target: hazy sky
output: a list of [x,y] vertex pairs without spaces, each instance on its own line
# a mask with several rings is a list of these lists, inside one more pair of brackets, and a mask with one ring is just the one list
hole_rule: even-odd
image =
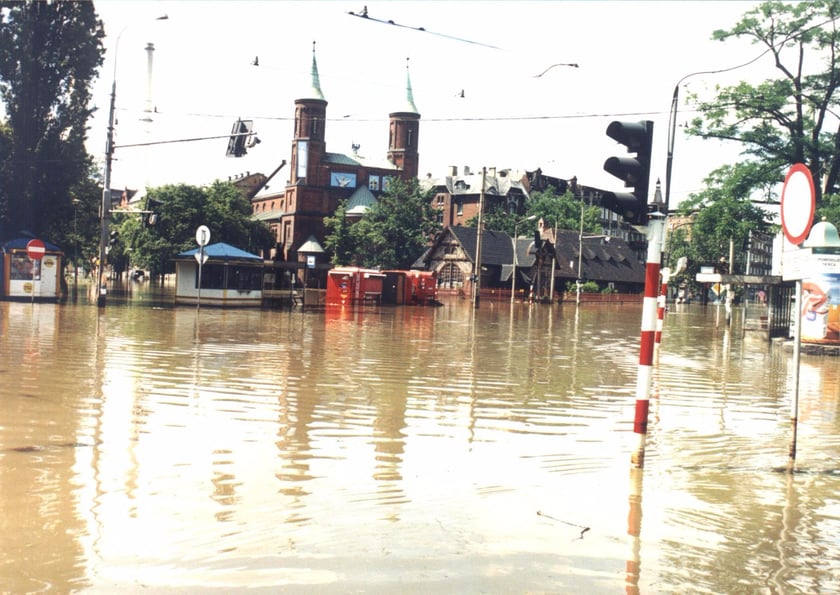
[[[326,150],[350,155],[352,143],[360,144],[362,156],[383,160],[388,148],[388,114],[404,106],[407,57],[415,102],[421,117],[419,144],[420,174],[445,175],[448,165],[535,170],[563,178],[577,177],[585,185],[618,190],[622,184],[602,170],[605,159],[623,150],[604,134],[610,120],[655,121],[653,180],[665,177],[666,135],[672,96],[676,83],[691,73],[724,69],[748,62],[764,50],[744,41],[712,42],[712,30],[730,27],[757,2],[717,1],[368,2],[270,1],[153,1],[96,0],[96,8],[105,25],[107,58],[93,93],[99,112],[90,131],[90,148],[97,157],[104,153],[110,87],[116,71],[118,120],[112,186],[135,188],[171,183],[204,184],[248,171],[269,173],[290,156],[295,99],[308,94],[313,40],[327,109]],[[737,156],[737,149],[677,135],[671,204],[698,190],[706,173]],[[253,119],[261,143],[240,159],[225,158],[226,139],[123,148],[119,145],[227,135],[237,117]],[[744,80],[756,82],[774,73],[766,58],[735,72],[689,76],[680,97],[691,91],[708,94],[718,85]],[[145,46],[150,41],[156,46],[150,86]],[[369,16],[408,27],[383,24],[346,14],[361,12],[366,5]],[[282,190],[289,173],[281,170],[270,190]],[[693,113],[681,102],[678,124],[683,124]],[[141,121],[149,104],[155,111],[150,124]],[[580,68],[558,66],[536,77],[554,63],[578,63]],[[154,21],[165,13],[168,21]]]

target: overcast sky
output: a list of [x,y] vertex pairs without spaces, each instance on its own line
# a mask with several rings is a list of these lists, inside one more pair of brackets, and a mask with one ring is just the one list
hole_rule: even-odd
[[[104,153],[110,85],[117,78],[116,151],[111,185],[138,189],[169,183],[205,184],[249,171],[269,174],[290,155],[295,99],[308,94],[313,40],[327,109],[326,150],[351,155],[351,144],[361,144],[360,155],[383,160],[388,148],[388,113],[403,108],[407,57],[415,103],[421,115],[419,146],[421,175],[443,176],[450,165],[534,170],[540,166],[546,174],[616,191],[622,183],[603,171],[603,162],[623,149],[604,134],[610,120],[655,121],[653,180],[665,177],[666,135],[672,96],[677,82],[685,78],[682,99],[692,90],[708,96],[716,85],[744,80],[755,82],[775,74],[767,58],[734,72],[688,76],[696,72],[722,70],[750,61],[764,50],[744,41],[712,42],[712,30],[730,27],[757,2],[717,1],[368,2],[320,1],[150,1],[96,0],[96,8],[105,25],[107,57],[93,95],[99,111],[90,132],[90,150],[100,158]],[[671,204],[698,190],[707,172],[737,157],[737,148],[677,135]],[[226,139],[118,148],[122,145],[227,135],[237,117],[253,119],[261,143],[240,159],[225,157]],[[367,6],[368,16],[406,26],[400,27],[355,17]],[[270,190],[282,190],[289,170],[279,172]],[[155,48],[151,80],[145,47],[151,41]],[[681,102],[678,125],[693,115]],[[536,77],[555,63],[578,63],[580,68],[558,66]],[[149,105],[154,111],[151,123],[141,122]]]

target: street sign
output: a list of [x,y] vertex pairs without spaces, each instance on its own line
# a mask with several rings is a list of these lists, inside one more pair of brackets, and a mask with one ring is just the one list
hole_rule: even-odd
[[783,233],[792,245],[800,245],[807,237],[812,227],[815,210],[815,189],[813,179],[810,171],[803,163],[797,163],[792,166],[788,172],[783,187],[781,198],[781,214]]
[[209,255],[205,252],[202,250],[196,253],[195,252],[194,257],[200,266],[207,262]]
[[27,244],[27,254],[31,260],[40,260],[45,254],[46,249],[44,242],[38,239],[31,239]]
[[197,228],[195,237],[197,243],[200,247],[204,247],[209,243],[210,237],[210,231],[208,227],[204,225],[202,225]]

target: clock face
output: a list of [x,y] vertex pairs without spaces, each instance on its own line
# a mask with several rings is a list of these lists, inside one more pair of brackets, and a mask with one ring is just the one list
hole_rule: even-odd
[[356,174],[339,172],[331,172],[331,186],[347,188],[356,188]]

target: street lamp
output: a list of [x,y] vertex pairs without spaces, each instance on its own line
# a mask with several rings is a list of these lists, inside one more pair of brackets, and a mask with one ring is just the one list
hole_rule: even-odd
[[[110,98],[109,114],[105,152],[105,160],[102,198],[100,208],[100,230],[99,257],[97,279],[97,304],[100,308],[105,306],[107,292],[104,282],[104,272],[106,257],[106,249],[109,239],[110,212],[111,202],[110,189],[112,162],[114,150],[114,131],[117,63],[119,44],[122,35],[131,25],[121,30],[117,37],[114,48],[114,63],[112,84]],[[167,20],[168,16],[164,15],[154,20]]]
[[536,219],[536,215],[532,215],[515,223],[514,228],[514,234],[512,239],[513,255],[512,287],[511,294],[511,305],[515,304],[514,303],[516,287],[516,271],[518,262],[518,258],[516,242],[518,235],[518,226],[522,223]]
[[[576,305],[580,304],[581,293],[582,267],[582,249],[583,245],[584,205],[583,197],[581,197],[581,203],[579,237],[579,247],[577,273],[576,286]],[[606,234],[607,235],[587,235],[586,237],[591,239],[604,238],[606,242],[609,242],[610,235]]]

